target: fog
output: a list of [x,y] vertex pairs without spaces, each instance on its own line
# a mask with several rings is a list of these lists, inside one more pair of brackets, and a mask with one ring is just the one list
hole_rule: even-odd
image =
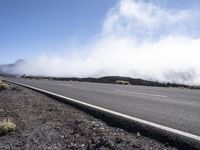
[[200,39],[198,25],[200,21],[199,11],[192,8],[181,10],[173,10],[157,4],[150,2],[131,0],[120,0],[117,5],[109,10],[102,24],[102,28],[100,34],[94,35],[94,39],[83,45],[73,49],[73,52],[68,55],[62,56],[56,55],[54,56],[46,54],[41,56],[17,65],[10,72],[15,73],[31,75],[60,76],[58,77],[96,77],[112,75],[125,76],[136,78],[141,78],[151,80],[189,84],[200,84],[200,63],[199,59],[200,43]]

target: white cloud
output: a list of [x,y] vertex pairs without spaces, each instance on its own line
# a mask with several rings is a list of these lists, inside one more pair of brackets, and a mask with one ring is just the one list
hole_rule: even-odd
[[179,26],[187,20],[193,19],[192,16],[193,18],[195,13],[191,14],[190,10],[185,10],[173,11],[165,8],[161,8],[157,6],[152,3],[145,3],[141,1],[131,0],[121,0],[117,6],[110,10],[106,19],[104,23],[104,33],[108,33],[119,32],[137,32],[138,28],[141,30],[153,30],[166,29],[174,30],[174,26]]
[[34,61],[30,61],[24,65],[20,65],[15,72],[21,73],[37,75],[64,76],[74,76],[85,77],[92,76],[117,75],[135,77],[163,81],[171,81],[180,83],[195,84],[200,84],[200,63],[199,59],[200,51],[200,38],[193,36],[193,30],[196,30],[197,23],[193,22],[194,20],[199,19],[195,12],[189,9],[176,11],[165,8],[162,8],[152,3],[146,3],[141,1],[131,0],[121,0],[116,6],[109,11],[103,23],[102,31],[93,42],[85,45],[75,53],[69,56],[42,56]]

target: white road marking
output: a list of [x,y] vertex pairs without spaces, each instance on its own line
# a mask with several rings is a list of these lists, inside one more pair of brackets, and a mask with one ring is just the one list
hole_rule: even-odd
[[142,95],[146,96],[150,96],[159,97],[166,98],[169,96],[163,95],[154,94],[146,93],[136,92],[130,91],[116,90],[116,92],[126,93],[131,94]]
[[148,121],[138,118],[128,115],[118,112],[114,111],[101,107],[97,106],[87,103],[68,97],[64,96],[51,92],[38,88],[34,87],[28,85],[15,82],[8,80],[6,81],[8,81],[15,84],[30,88],[30,89],[34,89],[34,90],[42,92],[48,94],[64,99],[66,99],[66,101],[69,101],[74,102],[83,106],[85,106],[105,112],[111,114],[127,119],[140,123],[147,125],[148,125],[155,128],[164,130],[165,131],[169,132],[192,139],[200,142],[200,136],[196,135],[186,132],[176,129],[165,126]]

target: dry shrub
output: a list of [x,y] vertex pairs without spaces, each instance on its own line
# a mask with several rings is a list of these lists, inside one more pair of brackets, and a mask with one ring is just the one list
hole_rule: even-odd
[[4,90],[9,88],[10,87],[6,84],[2,82],[0,82],[0,90]]
[[131,82],[122,80],[118,80],[117,79],[116,84],[119,84],[130,85],[130,83]]
[[7,133],[14,132],[16,129],[16,125],[11,119],[8,118],[4,119],[4,120],[0,122],[0,135],[3,135]]

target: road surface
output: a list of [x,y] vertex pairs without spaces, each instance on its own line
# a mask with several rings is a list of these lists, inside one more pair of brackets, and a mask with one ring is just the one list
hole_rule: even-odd
[[143,86],[120,85],[114,84],[90,83],[85,82],[65,81],[36,80],[18,79],[9,79],[9,80],[24,84],[35,87],[68,97],[91,104],[102,107],[107,109],[125,114],[142,119],[165,126],[200,136],[200,90],[196,90],[176,88],[151,87]]

